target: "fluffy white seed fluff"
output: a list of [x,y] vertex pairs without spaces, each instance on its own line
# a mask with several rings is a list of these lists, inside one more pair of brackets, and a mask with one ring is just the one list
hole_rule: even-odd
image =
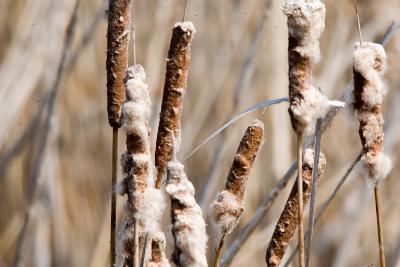
[[164,194],[161,190],[154,188],[148,187],[143,195],[143,204],[137,212],[136,216],[141,223],[143,227],[143,231],[153,233],[158,231],[160,227],[159,224],[160,219],[165,209],[166,205],[166,199]]
[[[354,69],[362,75],[368,82],[362,95],[362,98],[364,102],[371,106],[374,106],[382,103],[384,95],[385,95],[387,90],[385,85],[383,81],[383,75],[385,74],[387,67],[387,58],[386,53],[383,46],[379,44],[368,42],[363,42],[362,44],[358,43],[355,44],[355,50],[353,56],[354,66],[353,64]],[[376,66],[376,62],[379,62],[379,66],[380,67]]]
[[[311,168],[313,168],[314,164],[314,149],[310,148],[308,148],[304,151],[303,158],[303,163]],[[320,151],[320,155],[318,167],[318,173],[321,173],[325,167],[326,165],[326,160],[325,155],[321,152]]]
[[362,156],[362,161],[364,166],[365,166],[368,173],[368,178],[369,176],[368,182],[372,182],[374,185],[379,183],[380,182],[388,175],[392,168],[392,162],[390,158],[382,152],[378,152],[376,155],[370,154],[372,153],[367,153]]
[[319,45],[319,40],[325,26],[325,19],[326,11],[325,6],[320,0],[287,0],[283,6],[283,12],[288,18],[289,34],[299,40],[301,40],[301,44],[295,49],[303,56],[309,57],[314,63],[319,61],[320,54]]
[[122,110],[122,114],[123,126],[126,131],[130,134],[135,133],[139,135],[143,140],[147,139],[147,121],[150,119],[151,105],[149,93],[148,86],[146,82],[146,75],[142,65],[136,64],[128,68],[127,75],[125,83],[125,87],[127,96],[127,100],[124,104]]
[[375,114],[372,109],[381,105],[384,97],[387,91],[383,78],[387,68],[387,57],[383,46],[379,44],[369,42],[355,43],[355,50],[353,56],[353,67],[355,71],[362,75],[366,81],[361,96],[363,104],[367,110],[357,110],[358,120],[363,123],[361,135],[364,137],[364,149],[368,148],[368,150],[362,157],[362,162],[368,173],[369,181],[376,184],[383,180],[391,170],[392,164],[390,158],[383,153],[383,148],[372,148],[376,140],[380,140],[383,135],[382,131],[383,117],[381,112]]
[[226,190],[222,190],[217,196],[215,200],[210,206],[210,212],[212,216],[213,221],[217,226],[221,233],[230,234],[236,227],[239,222],[242,215],[244,211],[244,206],[243,201],[239,201],[237,197],[233,194]]
[[185,32],[190,32],[188,33],[195,34],[196,32],[196,30],[194,24],[190,21],[184,21],[182,22],[177,22],[174,24],[174,28],[179,27]]
[[[147,254],[147,258],[146,263],[147,261],[146,267],[171,267],[170,263],[165,254],[166,242],[165,236],[163,232],[159,231],[160,232],[155,232],[149,233],[149,238],[148,236],[149,241],[147,245],[147,249],[148,253]],[[150,255],[152,247],[152,242],[157,242],[160,247],[161,256],[160,262],[155,263],[150,261],[151,255]]]
[[315,129],[315,122],[317,118],[320,118],[325,116],[330,107],[328,98],[315,87],[313,85],[309,85],[303,92],[304,99],[303,99],[296,105],[292,105],[291,108],[293,114],[297,116],[301,121],[303,126],[305,124],[304,134],[309,135],[313,133]]
[[207,266],[206,251],[207,236],[205,228],[206,226],[203,218],[201,209],[196,202],[194,196],[194,187],[185,174],[183,165],[176,161],[172,161],[167,164],[168,176],[166,186],[166,191],[170,196],[172,201],[178,201],[180,207],[176,210],[172,210],[175,220],[172,229],[174,235],[176,246],[181,252],[180,255],[179,262],[181,266],[189,266],[198,267]]

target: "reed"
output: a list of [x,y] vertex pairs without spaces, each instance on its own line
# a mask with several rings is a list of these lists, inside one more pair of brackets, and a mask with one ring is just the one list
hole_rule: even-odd
[[[266,262],[268,266],[279,266],[284,255],[287,247],[295,232],[298,227],[298,222],[297,220],[299,211],[298,190],[298,184],[300,180],[297,179],[293,186],[289,197],[277,223],[266,253]],[[306,205],[310,199],[311,191],[312,176],[314,161],[314,150],[307,148],[304,153],[304,160],[302,165],[303,177],[302,185],[303,191],[303,201]],[[320,156],[318,170],[318,182],[322,175],[326,165],[326,160],[324,155],[321,151]]]
[[248,177],[252,169],[254,161],[260,148],[264,141],[264,124],[259,120],[255,120],[246,130],[238,148],[228,175],[224,190],[219,193],[216,198],[210,206],[213,220],[217,226],[221,235],[219,244],[216,250],[216,256],[214,262],[214,266],[219,266],[219,261],[225,237],[235,229],[239,221],[245,210],[244,203],[244,198]]
[[165,169],[168,162],[172,159],[173,151],[178,151],[180,143],[180,134],[181,128],[180,121],[182,110],[184,94],[187,86],[187,79],[191,53],[191,46],[194,35],[196,31],[192,22],[188,21],[178,22],[174,25],[168,54],[164,89],[158,129],[155,153],[155,164],[157,168],[157,174],[156,187],[160,189],[162,177],[165,173]]

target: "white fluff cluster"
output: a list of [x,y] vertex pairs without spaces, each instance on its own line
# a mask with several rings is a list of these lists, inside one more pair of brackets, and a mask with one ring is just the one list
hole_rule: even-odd
[[392,168],[392,162],[390,158],[382,152],[375,154],[368,152],[369,153],[365,153],[362,157],[362,161],[368,172],[369,181],[373,183],[374,185],[379,183],[381,181],[388,175]]
[[383,46],[379,44],[368,42],[355,43],[355,50],[353,56],[354,63],[353,67],[355,72],[361,74],[366,81],[361,94],[363,109],[357,111],[358,119],[362,125],[360,133],[364,139],[364,153],[362,157],[362,161],[368,172],[370,181],[376,184],[385,178],[392,168],[392,163],[390,158],[383,153],[383,146],[376,148],[374,143],[383,140],[382,126],[384,122],[381,110],[377,114],[373,109],[378,108],[382,105],[383,99],[387,91],[383,78],[387,68],[387,57]]
[[[314,164],[314,149],[310,148],[308,148],[304,151],[303,158],[303,163],[309,167],[311,169],[313,168]],[[320,175],[321,173],[324,169],[326,165],[326,159],[324,153],[323,154],[321,150],[318,166],[318,174]]]
[[226,190],[221,191],[223,192],[218,193],[217,197],[210,206],[210,212],[212,216],[213,221],[218,227],[221,233],[230,234],[236,227],[240,219],[243,214],[245,208],[244,207],[243,201],[239,201],[237,197],[233,194]]
[[[146,260],[147,264],[144,266],[149,267],[171,267],[170,263],[165,254],[166,243],[166,239],[164,233],[159,231],[157,232],[153,232],[149,233],[149,241],[147,247],[147,251],[149,252]],[[150,259],[151,258],[152,244],[153,242],[157,243],[160,249],[160,253],[162,254],[158,255],[161,257],[160,262],[155,262]]]
[[288,18],[289,35],[300,41],[300,43],[296,50],[300,55],[310,58],[314,63],[319,61],[320,54],[319,45],[319,39],[325,27],[325,19],[326,11],[325,6],[320,0],[287,0],[283,6],[283,12]]
[[312,134],[315,129],[315,122],[317,118],[324,117],[328,111],[330,106],[328,98],[315,87],[310,84],[303,92],[303,99],[295,105],[291,105],[290,108],[293,113],[299,121],[304,127],[304,133],[306,136]]
[[194,24],[190,21],[185,21],[181,22],[177,22],[174,24],[174,28],[179,27],[183,30],[181,31],[187,32],[191,34],[195,34],[196,32],[196,30]]
[[122,108],[122,116],[123,126],[127,133],[131,134],[135,133],[143,139],[141,140],[148,140],[148,127],[147,123],[150,117],[151,105],[149,93],[148,86],[146,82],[146,75],[142,65],[136,64],[128,68],[125,83],[126,92],[127,96],[127,100],[124,104]]
[[368,82],[365,86],[362,96],[363,101],[371,107],[377,105],[382,104],[383,98],[387,91],[386,87],[383,81],[383,75],[385,74],[387,67],[387,57],[383,46],[382,45],[370,42],[363,42],[361,46],[359,42],[355,44],[355,50],[353,55],[354,65],[353,64],[354,70],[361,74]]
[[159,222],[162,215],[165,209],[166,205],[166,199],[164,193],[160,190],[153,187],[148,187],[143,195],[143,201],[142,206],[138,210],[136,214],[136,218],[140,221],[142,228],[144,232],[149,232],[153,233],[160,230]]
[[206,225],[203,218],[201,209],[195,200],[194,195],[195,192],[194,187],[185,174],[183,165],[177,161],[172,161],[168,163],[167,170],[167,175],[166,192],[170,195],[172,202],[179,202],[179,207],[174,209],[174,203],[172,203],[173,225],[172,230],[174,234],[176,247],[181,251],[179,259],[179,266],[189,266],[198,267],[207,266],[206,251],[207,236],[206,231]]

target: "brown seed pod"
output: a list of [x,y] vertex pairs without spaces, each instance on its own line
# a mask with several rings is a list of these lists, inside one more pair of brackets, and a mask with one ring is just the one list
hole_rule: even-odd
[[289,94],[290,106],[288,110],[291,118],[292,126],[298,136],[311,133],[313,129],[315,119],[323,115],[326,111],[328,106],[326,97],[317,90],[312,83],[312,67],[319,59],[319,39],[325,27],[325,6],[321,1],[317,0],[304,1],[302,0],[287,0],[283,6],[283,10],[288,19],[289,36],[288,47],[289,77]]
[[[298,201],[297,178],[296,181],[292,188],[291,192],[285,206],[277,223],[266,253],[266,261],[268,266],[279,266],[280,263],[285,253],[286,249],[298,226]],[[303,200],[305,205],[309,201],[311,194],[312,172],[314,157],[314,151],[308,147],[304,154],[304,159],[302,167],[303,183]],[[324,155],[321,151],[320,156],[318,170],[318,181],[323,172],[326,165],[326,160]]]
[[363,148],[363,153],[362,160],[369,174],[369,179],[375,184],[386,177],[391,168],[391,161],[383,152],[383,141],[384,137],[383,130],[383,123],[382,106],[383,98],[386,93],[386,89],[383,81],[383,77],[386,71],[386,54],[382,45],[364,42],[361,45],[357,43],[354,53],[354,68],[353,66],[354,89],[353,93],[354,97],[354,106],[357,112],[360,123],[359,128],[359,133]]
[[222,234],[228,234],[233,231],[244,211],[243,200],[245,192],[247,181],[257,154],[264,140],[264,124],[259,120],[255,120],[247,129],[240,143],[235,156],[223,191],[218,194],[216,200],[210,205],[213,218],[220,229]]
[[125,96],[124,80],[128,64],[128,51],[129,35],[131,19],[131,10],[132,0],[110,0],[109,4],[108,17],[107,42],[107,58],[106,62],[107,78],[107,107],[109,123],[112,128],[119,128],[121,125],[121,111]]
[[165,82],[158,130],[155,153],[155,164],[157,168],[157,188],[159,188],[163,174],[164,174],[166,165],[172,158],[173,150],[178,151],[180,140],[180,121],[183,103],[183,99],[187,84],[187,78],[189,65],[191,54],[191,44],[195,31],[194,24],[188,22],[180,22],[176,23],[173,29],[172,36],[167,61]]

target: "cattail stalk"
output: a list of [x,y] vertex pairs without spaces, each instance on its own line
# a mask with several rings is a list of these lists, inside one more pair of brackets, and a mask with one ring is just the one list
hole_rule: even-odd
[[215,257],[214,266],[219,266],[219,259],[224,241],[225,236],[231,233],[236,227],[240,219],[244,212],[244,198],[248,177],[252,169],[253,164],[259,150],[264,140],[264,124],[259,120],[255,120],[247,129],[240,143],[235,156],[229,173],[227,179],[224,190],[218,194],[216,198],[210,206],[212,217],[219,229],[221,236]]
[[194,197],[195,191],[193,185],[188,179],[184,171],[183,165],[179,162],[174,160],[169,162],[167,166],[167,171],[166,192],[170,195],[171,201],[171,209],[172,231],[175,242],[174,250],[172,256],[172,261],[178,266],[195,266],[202,267],[207,266],[206,250],[207,236],[205,227],[207,227],[202,216],[202,212]]
[[170,46],[168,53],[166,72],[165,82],[157,137],[155,153],[155,164],[157,168],[157,174],[156,187],[160,188],[162,178],[165,172],[166,165],[172,158],[173,152],[178,150],[180,142],[180,130],[181,132],[180,120],[182,109],[183,99],[187,84],[187,78],[189,65],[191,54],[191,45],[193,37],[196,31],[192,22],[186,21],[176,23],[173,28]]
[[360,123],[359,128],[359,134],[363,148],[362,162],[368,173],[368,180],[375,186],[374,191],[376,208],[379,248],[380,260],[381,266],[385,266],[384,249],[379,196],[378,185],[387,175],[391,168],[391,159],[383,153],[383,141],[384,137],[383,130],[383,123],[382,106],[383,98],[386,93],[386,88],[383,81],[383,77],[386,71],[386,54],[382,45],[368,42],[361,42],[355,45],[355,49],[353,57],[354,61],[353,71],[354,87],[353,96],[354,94],[354,106],[357,112],[358,118]]
[[287,0],[283,7],[283,11],[288,18],[289,40],[288,50],[289,70],[289,97],[290,103],[289,112],[293,129],[297,135],[298,167],[298,177],[299,181],[298,192],[298,199],[299,249],[299,258],[300,266],[304,267],[304,242],[302,190],[302,162],[301,158],[303,138],[311,133],[317,117],[322,117],[327,112],[328,106],[328,102],[326,97],[316,89],[312,82],[312,67],[319,59],[319,39],[325,27],[325,6],[321,1],[317,0],[304,1],[302,0]]
[[[155,189],[154,171],[150,155],[150,130],[148,124],[150,113],[150,99],[145,71],[141,65],[136,64],[128,69],[125,81],[127,100],[124,104],[122,110],[122,118],[123,126],[127,133],[126,144],[127,150],[122,156],[121,163],[125,177],[122,182],[120,188],[120,194],[127,194],[128,198],[126,208],[126,217],[119,235],[119,253],[121,260],[123,266],[139,265],[139,256],[140,246],[144,250],[143,240],[145,240],[147,234],[152,235],[159,232],[159,228],[158,221],[165,207],[164,203],[163,194],[160,190]],[[148,260],[145,256],[144,260]]]
[[131,20],[131,0],[109,0],[108,18],[107,41],[107,58],[106,62],[107,78],[107,108],[109,124],[113,128],[112,149],[112,197],[111,206],[110,257],[111,258],[110,265],[114,267],[116,258],[116,194],[117,172],[118,137],[118,129],[121,125],[121,110],[125,97],[124,80],[128,64],[128,53],[129,31]]
[[[298,185],[299,181],[298,178],[292,188],[291,192],[275,228],[274,232],[268,247],[266,255],[266,261],[268,266],[279,266],[280,263],[285,253],[286,249],[296,230],[297,226],[298,209],[299,205],[298,196]],[[311,191],[312,176],[314,156],[314,150],[309,148],[305,150],[302,167],[303,185],[302,183],[303,195],[303,201],[306,205],[310,199]],[[325,155],[321,152],[319,161],[318,172],[318,180],[320,179],[326,165]]]

